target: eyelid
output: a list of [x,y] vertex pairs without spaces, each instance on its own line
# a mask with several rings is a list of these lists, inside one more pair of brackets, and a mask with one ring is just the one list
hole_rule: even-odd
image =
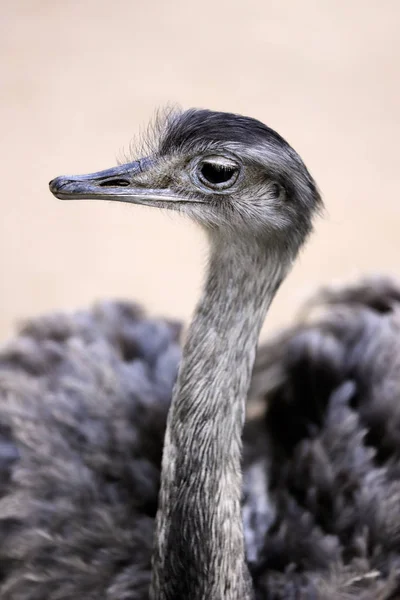
[[228,159],[224,157],[214,156],[207,156],[209,157],[205,157],[199,161],[199,164],[209,163],[218,167],[225,168],[234,168],[239,169],[239,165],[232,160]]
[[227,172],[231,172],[233,177],[233,174],[239,171],[238,167],[235,165],[228,165],[220,164],[208,161],[202,161],[201,163],[200,161],[198,168],[201,173],[204,168],[205,167],[209,167],[213,169],[215,169],[215,171],[223,172],[223,171]]

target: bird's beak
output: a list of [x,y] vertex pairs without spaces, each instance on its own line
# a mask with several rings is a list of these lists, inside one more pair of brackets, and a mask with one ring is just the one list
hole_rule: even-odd
[[152,159],[145,158],[140,160],[95,173],[75,176],[60,176],[49,182],[50,191],[59,199],[90,199],[113,200],[153,206],[159,206],[169,202],[178,202],[185,199],[176,196],[169,189],[154,189],[148,185],[135,183],[135,177],[152,167]]

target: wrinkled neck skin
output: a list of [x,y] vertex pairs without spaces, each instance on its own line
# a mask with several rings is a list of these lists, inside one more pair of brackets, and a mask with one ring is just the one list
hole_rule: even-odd
[[259,334],[268,307],[288,268],[279,256],[261,244],[246,245],[219,239],[212,241],[208,274],[202,296],[189,329],[167,423],[162,466],[161,486],[156,524],[152,579],[150,596],[152,600],[253,600],[253,590],[246,562],[241,511],[242,476],[241,469],[241,438],[245,414],[245,403],[249,387]]

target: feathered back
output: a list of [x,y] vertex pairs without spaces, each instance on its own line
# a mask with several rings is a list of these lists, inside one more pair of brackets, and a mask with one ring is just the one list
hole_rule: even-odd
[[[400,591],[396,579],[400,570],[400,287],[389,279],[375,278],[351,287],[321,290],[303,312],[303,321],[295,328],[285,332],[259,352],[255,373],[253,391],[267,400],[267,411],[263,424],[270,437],[270,501],[276,511],[276,518],[264,541],[263,558],[257,568],[261,574],[259,584],[266,594],[259,597],[291,597],[274,593],[279,581],[270,571],[288,569],[293,575],[282,577],[282,585],[294,586],[291,580],[304,579],[304,572],[318,591],[318,598],[398,598]],[[326,577],[326,569],[332,569],[331,579]]]
[[164,321],[144,318],[137,306],[126,303],[107,302],[98,305],[92,310],[69,316],[59,314],[32,321],[24,326],[19,337],[4,348],[0,356],[0,466],[2,474],[0,509],[0,596],[2,600],[80,598],[87,600],[112,599],[146,599],[149,584],[153,526],[156,509],[165,422],[180,355],[178,342],[179,326]]
[[[178,325],[145,317],[134,304],[109,302],[71,316],[55,315],[30,322],[0,353],[0,594],[1,600],[58,600],[68,598],[120,600],[148,600],[151,550],[165,421],[180,355]],[[348,600],[393,600],[399,597],[400,517],[400,361],[400,287],[388,280],[378,279],[352,287],[323,291],[309,307],[301,322],[259,350],[253,381],[253,396],[257,396],[259,415],[249,419],[244,432],[244,484],[243,513],[248,558],[258,600]],[[256,400],[250,399],[250,413]]]

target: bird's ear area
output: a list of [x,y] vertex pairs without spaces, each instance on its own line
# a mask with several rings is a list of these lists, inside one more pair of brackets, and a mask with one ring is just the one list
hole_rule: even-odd
[[[141,204],[156,205],[167,202],[180,202],[185,199],[168,189],[158,187],[151,175],[152,169],[157,167],[157,159],[145,158],[140,160],[90,174],[74,176],[61,176],[49,182],[50,191],[59,199],[89,199],[112,200]],[[139,176],[149,173],[146,179]]]

